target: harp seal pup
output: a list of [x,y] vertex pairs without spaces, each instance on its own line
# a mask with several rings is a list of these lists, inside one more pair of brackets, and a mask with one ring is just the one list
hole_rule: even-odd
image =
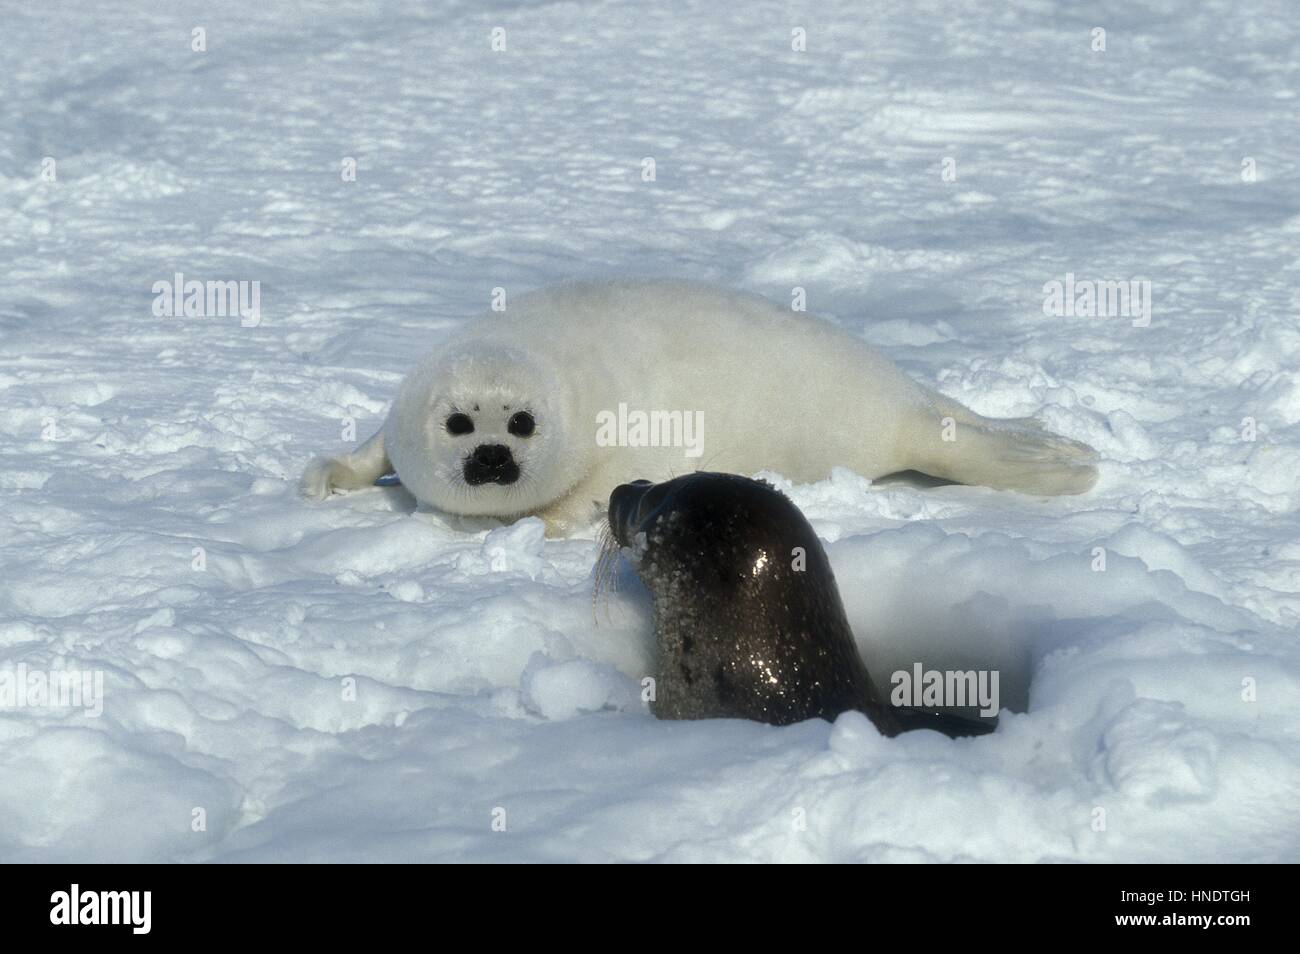
[[651,594],[656,646],[654,716],[663,719],[743,718],[779,726],[818,717],[830,721],[849,709],[863,712],[884,736],[914,729],[930,728],[953,737],[992,732],[997,719],[967,719],[953,712],[891,705],[881,699],[859,654],[828,559],[810,523],[789,499],[765,482],[734,475],[700,471],[657,484],[642,480],[616,487],[609,497],[608,520],[613,540],[629,554],[638,575]]
[[[912,379],[864,341],[829,323],[757,296],[701,283],[661,280],[620,280],[559,285],[519,296],[504,314],[489,313],[434,349],[409,371],[381,429],[351,453],[310,463],[300,483],[303,494],[314,498],[370,485],[392,471],[421,504],[453,515],[510,517],[541,515],[553,536],[589,525],[600,516],[614,487],[640,477],[661,480],[700,468],[746,474],[768,469],[800,483],[823,479],[839,464],[871,479],[908,469],[951,481],[1040,495],[1081,494],[1097,480],[1096,453],[1089,446],[1049,432],[1032,419],[988,419]],[[682,424],[678,436],[619,428],[611,441],[610,419],[631,411]]]

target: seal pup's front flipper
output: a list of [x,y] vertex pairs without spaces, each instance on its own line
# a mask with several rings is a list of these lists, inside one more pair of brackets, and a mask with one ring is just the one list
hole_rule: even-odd
[[381,477],[391,472],[393,468],[385,451],[384,440],[384,429],[382,428],[352,453],[335,458],[317,458],[308,465],[300,482],[300,491],[304,496],[315,499],[325,499],[333,490],[351,490],[371,486]]

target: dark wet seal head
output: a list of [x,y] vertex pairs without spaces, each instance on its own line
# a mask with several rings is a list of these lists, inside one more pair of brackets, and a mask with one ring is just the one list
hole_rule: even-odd
[[732,597],[760,600],[768,583],[809,582],[791,575],[807,570],[817,582],[786,595],[795,599],[818,601],[826,580],[834,589],[834,579],[828,561],[810,525],[790,500],[766,482],[724,473],[697,472],[657,484],[643,479],[616,487],[609,498],[608,519],[615,541],[644,559],[640,574],[662,572],[676,583],[686,576],[697,586]]
[[782,725],[815,717],[831,720],[850,708],[864,712],[884,735],[894,735],[911,728],[933,728],[951,735],[973,734],[985,728],[927,713],[898,710],[882,702],[857,651],[828,559],[811,526],[793,503],[769,484],[735,475],[698,472],[657,484],[644,480],[618,486],[609,497],[609,529],[616,543],[631,550],[636,572],[651,593],[657,644],[655,715],[665,719],[742,718]]
[[767,483],[734,475],[700,471],[660,483],[642,479],[615,487],[609,498],[608,518],[612,530],[621,545],[629,546],[637,533],[648,531],[659,522],[659,518],[669,512],[691,514],[693,523],[710,523],[722,519],[733,519],[745,510],[751,518],[769,506],[768,497],[778,498],[797,513],[787,499]]

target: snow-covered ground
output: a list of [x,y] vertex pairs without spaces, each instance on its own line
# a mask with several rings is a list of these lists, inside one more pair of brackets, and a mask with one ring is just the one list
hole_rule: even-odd
[[[12,703],[0,708],[0,860],[1300,860],[1300,100],[1296,19],[1290,2],[928,3],[672,3],[234,3],[6,5],[0,34],[0,671],[103,673],[103,713]],[[309,456],[342,448],[346,419],[368,435],[415,356],[487,305],[494,286],[514,293],[566,278],[652,273],[715,280],[787,300],[802,285],[812,310],[860,332],[916,376],[988,415],[1034,415],[1102,452],[1101,483],[1085,497],[1051,500],[904,480],[871,485],[849,473],[789,491],[826,541],[856,633],[877,672],[922,653],[1002,668],[1005,712],[994,736],[954,741],[927,732],[883,740],[859,714],[783,728],[738,722],[658,723],[638,701],[651,633],[645,595],[630,572],[593,608],[594,534],[544,541],[539,521],[465,530],[386,488],[309,504],[294,491]],[[1150,280],[1151,321],[1045,315],[1043,285],[1070,273],[1078,280]],[[153,285],[179,272],[192,279],[260,282],[260,319],[155,317]]]

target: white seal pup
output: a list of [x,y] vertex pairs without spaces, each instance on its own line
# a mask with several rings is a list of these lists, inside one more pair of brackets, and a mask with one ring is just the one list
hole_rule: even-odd
[[799,483],[825,478],[839,464],[871,479],[909,469],[952,481],[1045,495],[1082,493],[1096,482],[1095,452],[1084,444],[1050,433],[1033,419],[988,419],[913,380],[863,341],[834,325],[746,293],[689,281],[627,280],[559,285],[518,297],[504,313],[489,313],[422,359],[404,379],[382,429],[349,455],[312,462],[300,487],[311,498],[368,485],[392,471],[421,504],[452,514],[509,517],[538,513],[556,534],[597,520],[615,486],[637,479],[663,480],[702,468],[748,475],[767,468]]

